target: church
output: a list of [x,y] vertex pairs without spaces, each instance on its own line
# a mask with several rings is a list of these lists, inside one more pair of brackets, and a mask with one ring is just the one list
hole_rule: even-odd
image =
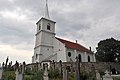
[[72,61],[74,62],[76,61],[76,57],[78,57],[80,62],[96,62],[95,55],[93,52],[80,44],[76,42],[72,42],[61,38],[55,37],[55,26],[56,22],[49,18],[49,14],[47,0],[46,1],[45,16],[43,17],[36,23],[37,27],[35,36],[36,36],[34,52],[34,55],[32,57],[32,63],[40,62],[45,61],[51,61],[55,60],[53,61],[58,62],[61,60],[63,62],[68,62]]

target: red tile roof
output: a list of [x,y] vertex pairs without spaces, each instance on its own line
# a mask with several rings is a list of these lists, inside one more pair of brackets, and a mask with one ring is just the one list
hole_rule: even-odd
[[76,43],[66,40],[59,38],[56,37],[56,39],[57,39],[61,42],[65,44],[65,46],[69,48],[79,50],[77,51],[85,52],[93,54],[93,52],[81,45],[77,43]]

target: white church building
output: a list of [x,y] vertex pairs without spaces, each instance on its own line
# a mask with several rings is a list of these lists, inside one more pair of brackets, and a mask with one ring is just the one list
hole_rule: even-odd
[[61,60],[63,62],[67,62],[71,61],[75,62],[76,60],[77,55],[79,57],[79,61],[82,62],[96,62],[95,55],[92,51],[88,49],[76,42],[72,42],[67,40],[56,37],[55,36],[55,23],[57,23],[49,18],[48,6],[46,1],[46,6],[45,17],[43,17],[36,23],[37,27],[36,33],[35,36],[36,34],[35,46],[34,51],[34,55],[32,57],[32,63],[40,62],[48,60],[54,61],[53,60],[56,62],[59,62]]

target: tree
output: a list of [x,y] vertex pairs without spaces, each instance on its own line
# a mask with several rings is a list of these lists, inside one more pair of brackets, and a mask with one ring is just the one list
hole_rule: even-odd
[[98,43],[98,47],[96,47],[97,52],[96,53],[96,58],[98,61],[107,62],[116,62],[117,59],[120,63],[120,41],[118,40],[113,39],[115,38],[108,38],[110,39],[102,40]]

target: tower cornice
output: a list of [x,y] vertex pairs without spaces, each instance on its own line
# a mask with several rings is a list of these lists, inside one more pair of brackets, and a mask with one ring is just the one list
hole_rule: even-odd
[[46,20],[51,22],[56,23],[55,21],[48,19],[47,19],[43,17],[35,24],[37,24],[42,20]]
[[56,33],[49,32],[44,30],[43,30],[39,31],[39,32],[35,34],[37,36],[40,32],[44,32],[56,35]]

